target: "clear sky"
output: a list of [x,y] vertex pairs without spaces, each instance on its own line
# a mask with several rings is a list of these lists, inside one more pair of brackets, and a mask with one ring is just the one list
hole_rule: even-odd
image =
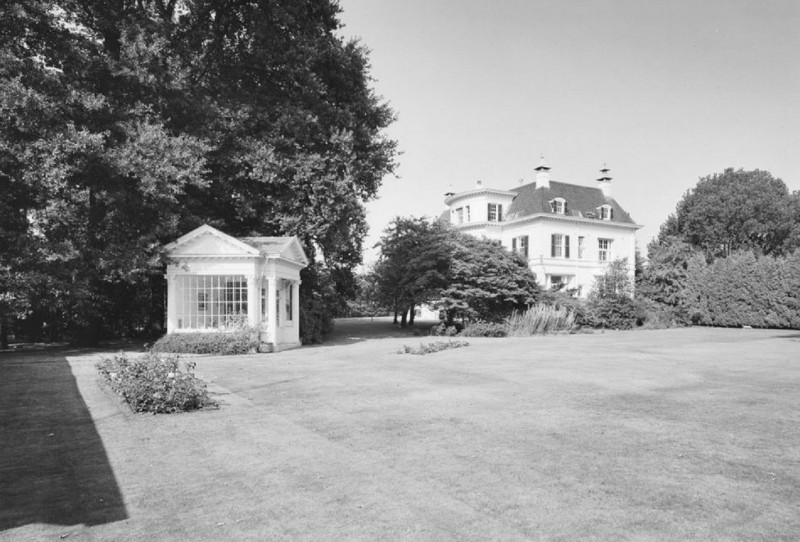
[[375,90],[392,105],[399,118],[387,132],[402,150],[396,177],[386,177],[377,200],[367,204],[370,234],[365,243],[367,262],[377,255],[371,248],[393,216],[438,216],[444,208],[443,195],[451,184],[455,192],[473,188],[476,180],[500,189],[515,187],[520,178],[530,180],[541,155],[549,163],[553,180],[592,186],[604,162],[611,170],[614,197],[643,227],[637,237],[643,250],[686,191],[701,177],[729,168],[764,169],[785,181],[790,190],[800,190],[800,0],[340,0],[345,37],[359,37],[369,49]]

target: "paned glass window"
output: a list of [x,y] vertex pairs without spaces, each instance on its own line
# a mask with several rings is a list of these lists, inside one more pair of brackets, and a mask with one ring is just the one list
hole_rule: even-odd
[[488,221],[493,222],[497,222],[502,221],[502,204],[488,203]]
[[556,198],[550,201],[551,211],[557,214],[566,214],[568,211],[567,202],[562,198]]
[[570,242],[568,235],[556,234],[551,234],[551,257],[556,258],[570,258]]
[[613,220],[613,208],[608,205],[604,205],[599,208],[599,215],[601,220]]
[[527,258],[529,253],[529,236],[525,235],[526,236],[520,236],[512,239],[512,252],[519,254]]
[[226,329],[246,325],[248,312],[247,283],[243,275],[189,275],[175,277],[178,296],[176,311],[177,313],[178,329]]
[[602,262],[609,261],[610,256],[611,240],[609,239],[598,239],[598,260]]

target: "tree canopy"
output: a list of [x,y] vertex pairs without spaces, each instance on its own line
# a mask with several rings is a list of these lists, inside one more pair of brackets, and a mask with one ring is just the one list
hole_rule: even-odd
[[678,204],[676,210],[663,225],[651,251],[657,245],[667,242],[668,238],[675,237],[703,251],[710,258],[727,255],[734,251],[748,249],[764,254],[783,254],[795,249],[799,227],[797,208],[800,195],[790,194],[784,182],[761,170],[746,171],[729,168],[722,173],[701,178],[696,187],[688,192]]
[[[395,169],[395,144],[381,132],[393,121],[393,111],[371,90],[366,49],[356,41],[345,41],[338,35],[340,7],[334,0],[193,0],[11,0],[0,5],[0,188],[7,197],[0,218],[0,267],[21,274],[35,267],[51,278],[47,288],[29,288],[26,297],[53,314],[55,325],[71,325],[71,335],[97,336],[102,321],[107,332],[131,332],[160,319],[163,290],[160,250],[165,243],[205,222],[234,235],[298,235],[314,263],[306,275],[323,265],[345,286],[350,268],[359,262],[366,225],[363,202],[375,196],[382,178]],[[25,239],[25,259],[7,239]],[[0,283],[8,298],[10,279]]]
[[523,259],[503,248],[499,242],[481,239],[457,232],[445,223],[416,218],[395,218],[381,239],[381,256],[375,267],[382,299],[388,305],[403,314],[417,304],[427,303],[444,312],[448,323],[455,319],[498,321],[515,310],[525,308],[536,300],[539,290],[534,276]]
[[470,235],[453,232],[454,246],[447,284],[434,302],[434,306],[445,313],[447,322],[451,322],[456,318],[471,320],[499,321],[517,310],[524,310],[536,302],[540,292],[535,277],[522,257],[507,250],[497,241],[476,238]]

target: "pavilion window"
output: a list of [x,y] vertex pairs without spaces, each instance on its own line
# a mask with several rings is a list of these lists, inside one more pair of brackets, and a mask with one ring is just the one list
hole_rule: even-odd
[[176,287],[178,291],[177,317],[179,329],[226,329],[241,325],[247,321],[248,304],[247,293],[247,281],[243,275],[184,275],[176,277]]

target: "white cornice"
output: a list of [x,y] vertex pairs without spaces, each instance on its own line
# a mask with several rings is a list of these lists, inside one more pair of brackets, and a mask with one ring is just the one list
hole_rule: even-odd
[[484,194],[489,194],[507,197],[513,199],[517,194],[516,192],[496,189],[488,188],[481,188],[455,194],[446,198],[444,203],[448,206],[459,200]]
[[597,226],[606,226],[625,229],[639,230],[644,226],[638,224],[624,223],[607,220],[593,219],[588,218],[562,215],[547,213],[537,213],[520,218],[498,222],[487,222],[487,221],[456,224],[452,225],[459,230],[484,228],[493,226],[503,228],[508,226],[541,220],[551,220]]

